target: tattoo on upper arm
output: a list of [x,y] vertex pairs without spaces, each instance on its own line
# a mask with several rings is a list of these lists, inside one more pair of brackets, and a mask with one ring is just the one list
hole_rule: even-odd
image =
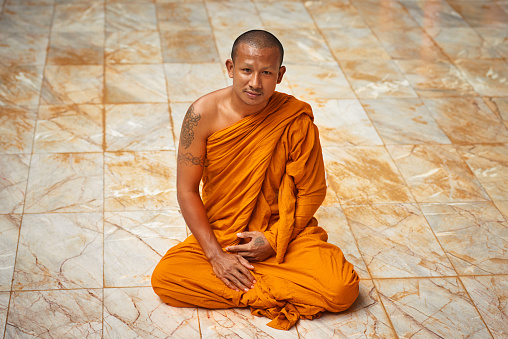
[[188,110],[185,116],[183,121],[180,139],[180,143],[184,148],[184,149],[188,148],[191,144],[194,138],[194,134],[193,127],[198,125],[198,121],[200,120],[201,116],[199,113],[195,113],[193,105],[191,105]]
[[190,152],[186,153],[178,152],[178,156],[177,159],[178,163],[183,164],[187,166],[198,165],[203,167],[205,163],[205,157],[203,156],[197,157],[193,156]]

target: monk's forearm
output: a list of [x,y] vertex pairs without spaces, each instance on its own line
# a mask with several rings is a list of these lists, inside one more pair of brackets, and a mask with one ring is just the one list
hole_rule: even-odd
[[223,252],[208,221],[205,209],[198,192],[186,192],[184,193],[178,193],[178,201],[184,218],[187,225],[197,240],[204,252],[208,260],[212,259]]

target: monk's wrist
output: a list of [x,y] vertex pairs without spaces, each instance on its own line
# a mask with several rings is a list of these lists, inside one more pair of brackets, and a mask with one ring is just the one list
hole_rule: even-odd
[[205,255],[208,261],[212,261],[220,257],[220,256],[224,254],[223,250],[219,248],[218,250],[208,251]]

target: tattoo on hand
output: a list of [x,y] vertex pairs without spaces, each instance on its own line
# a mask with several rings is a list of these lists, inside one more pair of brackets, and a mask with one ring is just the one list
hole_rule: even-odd
[[190,152],[188,153],[184,153],[178,152],[178,156],[177,159],[178,163],[183,164],[188,166],[197,165],[202,166],[206,163],[205,162],[204,156],[197,157],[193,156]]
[[194,112],[194,108],[192,104],[188,110],[185,116],[183,121],[180,139],[180,143],[184,148],[184,149],[188,148],[191,144],[194,138],[194,134],[193,127],[198,125],[198,121],[200,120],[201,116],[200,114]]
[[265,242],[263,238],[261,237],[259,237],[254,240],[254,245],[259,246],[257,247],[265,245]]

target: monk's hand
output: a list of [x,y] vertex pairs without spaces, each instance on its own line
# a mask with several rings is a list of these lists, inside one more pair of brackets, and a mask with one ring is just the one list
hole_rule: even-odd
[[255,280],[250,270],[255,268],[245,259],[237,254],[221,253],[221,254],[209,260],[215,274],[227,287],[237,291],[241,290],[246,291],[254,287]]
[[232,246],[227,247],[226,250],[230,252],[236,253],[251,262],[256,262],[263,261],[275,254],[275,252],[262,232],[255,231],[253,232],[244,232],[236,234],[240,238],[249,238],[252,240],[245,244],[238,245]]

